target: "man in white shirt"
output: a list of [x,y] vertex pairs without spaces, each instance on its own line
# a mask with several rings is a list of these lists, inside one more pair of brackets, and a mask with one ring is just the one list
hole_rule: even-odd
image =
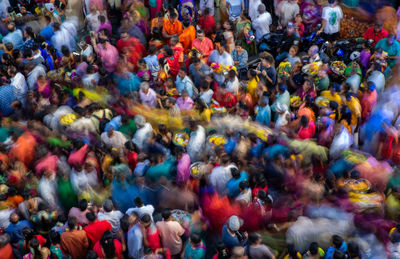
[[280,2],[276,11],[277,16],[280,18],[280,22],[281,26],[286,27],[289,22],[293,20],[300,11],[300,9],[298,5],[295,0],[285,0],[281,2]]
[[328,1],[329,5],[323,8],[322,17],[322,26],[318,33],[322,33],[323,31],[323,37],[328,41],[335,41],[339,35],[340,27],[340,21],[343,17],[343,13],[341,7],[337,5],[336,4],[336,0],[330,0]]
[[11,84],[13,88],[15,98],[16,97],[23,105],[25,102],[25,96],[28,90],[26,80],[23,74],[19,72],[16,71],[18,70],[14,67],[10,67],[8,70],[8,73],[11,77]]
[[150,216],[152,221],[153,221],[153,217],[152,216],[154,212],[154,208],[151,204],[145,205],[144,205],[143,201],[140,197],[136,197],[134,200],[136,206],[137,207],[128,209],[126,212],[127,215],[131,215],[134,212],[138,214],[138,215],[140,219],[143,215],[147,214]]
[[272,18],[270,14],[266,10],[266,8],[264,4],[260,4],[258,7],[259,16],[253,21],[252,20],[252,25],[253,27],[256,31],[256,38],[257,42],[261,41],[264,36],[270,32],[269,26],[272,24]]
[[222,165],[214,168],[211,173],[209,177],[209,181],[210,183],[216,190],[220,195],[226,195],[228,191],[227,186],[228,181],[232,178],[231,169],[233,167],[235,167],[235,165],[231,164],[229,155],[224,155],[222,158]]
[[216,43],[216,48],[218,49],[213,50],[213,51],[209,57],[208,62],[211,63],[218,63],[224,66],[228,66],[229,65],[234,66],[234,62],[232,57],[229,53],[225,51],[225,42],[220,42],[222,43]]
[[109,199],[106,199],[103,203],[103,211],[98,212],[98,220],[105,220],[109,222],[111,224],[112,228],[111,232],[112,232],[114,236],[118,231],[120,228],[120,220],[123,216],[124,215],[121,211],[117,210],[114,210],[113,202]]
[[249,0],[249,11],[248,11],[251,21],[255,21],[258,16],[259,16],[258,8],[260,4],[262,4],[261,0]]
[[127,234],[127,243],[128,253],[130,258],[140,259],[144,258],[144,252],[143,235],[141,229],[141,227],[137,213],[132,213],[129,218],[130,229],[129,230]]

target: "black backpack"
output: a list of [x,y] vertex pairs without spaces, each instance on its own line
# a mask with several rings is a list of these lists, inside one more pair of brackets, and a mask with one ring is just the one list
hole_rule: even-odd
[[97,117],[99,116],[94,115],[99,121],[99,129],[100,133],[104,132],[104,130],[106,126],[106,124],[110,122],[110,120],[106,118],[106,113],[104,108],[103,113],[103,114],[101,118]]

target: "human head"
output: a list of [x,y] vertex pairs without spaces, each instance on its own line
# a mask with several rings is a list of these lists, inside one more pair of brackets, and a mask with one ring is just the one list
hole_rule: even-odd
[[15,31],[16,30],[15,23],[14,22],[10,22],[7,26],[8,31],[11,32]]
[[313,57],[318,54],[319,49],[317,45],[314,45],[310,47],[308,51],[308,55],[311,57]]
[[219,42],[221,43],[217,44],[217,50],[220,55],[222,55],[225,51],[225,42]]
[[136,207],[140,208],[140,207],[144,206],[143,200],[141,198],[137,196],[136,198],[135,196],[134,202],[136,206]]
[[91,222],[91,223],[96,221],[96,214],[93,212],[87,212],[89,213],[85,213],[87,214],[85,215],[89,222]]
[[395,39],[395,35],[391,34],[389,34],[387,38],[387,43],[388,45],[392,45],[394,43]]
[[272,56],[271,55],[267,55],[262,57],[261,58],[261,62],[263,66],[267,68],[271,67],[272,64],[273,66],[274,61]]
[[298,54],[299,48],[297,45],[293,45],[289,50],[289,54],[293,57],[294,57]]
[[241,52],[243,49],[242,43],[240,41],[236,41],[235,46],[235,48],[237,52]]
[[182,80],[186,77],[187,73],[187,71],[185,67],[181,67],[179,70],[178,75]]
[[343,241],[344,242],[343,238],[338,235],[333,235],[332,238],[332,245],[337,249],[339,249],[342,245]]
[[72,216],[68,218],[68,223],[67,223],[70,230],[71,230],[75,229],[77,225],[77,221],[76,217]]
[[249,182],[246,180],[244,180],[239,183],[239,188],[241,191],[245,190],[249,188]]
[[228,219],[227,227],[228,225],[229,230],[232,230],[230,231],[235,232],[239,230],[242,224],[240,218],[234,215],[232,216]]
[[141,224],[145,227],[148,228],[146,227],[150,226],[151,222],[151,218],[149,214],[145,213],[147,214],[142,215],[142,217],[140,219]]
[[10,216],[10,222],[13,224],[17,224],[19,220],[19,217],[17,213],[13,212]]
[[191,234],[190,237],[190,241],[192,245],[196,246],[200,244],[201,243],[201,239],[199,235],[195,234]]
[[266,6],[264,4],[260,4],[257,9],[259,14],[262,14],[266,12]]
[[203,30],[199,29],[198,31],[197,29],[197,39],[199,39],[199,41],[203,41],[205,37],[205,34]]
[[164,221],[168,221],[170,218],[172,214],[170,209],[164,209],[162,212],[162,217]]
[[240,177],[240,173],[239,169],[235,167],[231,167],[230,169],[232,177],[232,178],[237,179],[241,178]]
[[170,11],[169,14],[169,19],[172,23],[176,21],[177,19],[177,15],[175,11]]
[[86,210],[88,206],[88,203],[86,199],[83,199],[78,202],[78,207],[82,212]]
[[383,26],[381,23],[378,22],[374,24],[374,29],[375,33],[378,33],[382,30]]
[[257,244],[261,242],[261,237],[258,233],[254,232],[252,233],[250,233],[248,238],[249,242],[252,246],[252,244]]
[[188,28],[191,24],[190,25],[190,20],[188,19],[184,19],[182,22],[182,24],[184,28]]
[[121,39],[126,42],[127,41],[129,40],[129,35],[127,30],[123,30],[120,35]]
[[302,117],[301,115],[300,123],[303,128],[307,128],[309,123],[309,118],[307,116],[303,115]]
[[115,258],[116,256],[116,251],[114,243],[114,239],[112,234],[111,231],[108,230],[104,232],[100,240],[100,244],[103,252],[104,252],[105,256],[105,258]]
[[140,85],[140,90],[145,94],[147,94],[149,90],[149,86],[150,87],[148,82],[142,82]]
[[113,203],[110,199],[106,199],[103,203],[103,208],[105,212],[111,212],[113,209]]
[[319,247],[317,242],[312,242],[309,247],[310,254],[313,255],[317,255],[318,251],[318,249]]
[[59,232],[55,231],[56,230],[51,230],[49,234],[49,237],[52,244],[59,244],[61,241]]

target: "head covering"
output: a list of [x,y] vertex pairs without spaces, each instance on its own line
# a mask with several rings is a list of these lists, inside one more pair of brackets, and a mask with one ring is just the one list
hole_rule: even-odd
[[237,216],[234,215],[232,216],[228,219],[228,228],[233,231],[238,231],[243,223],[242,220],[237,217]]

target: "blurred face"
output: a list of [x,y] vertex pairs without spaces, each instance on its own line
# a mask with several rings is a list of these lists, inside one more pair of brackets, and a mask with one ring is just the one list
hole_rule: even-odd
[[296,54],[296,51],[292,46],[289,51],[289,53],[293,58]]
[[388,45],[392,45],[394,43],[395,37],[393,36],[389,38],[388,37],[387,43]]
[[225,21],[223,25],[223,28],[226,29],[230,29],[230,25],[229,22]]
[[318,73],[318,77],[321,78],[325,77],[326,75],[326,74],[325,70],[319,70]]
[[309,91],[307,90],[311,89],[311,85],[309,81],[305,81],[303,85],[304,92],[305,91]]
[[296,16],[295,20],[297,24],[298,23],[301,23],[302,21],[302,17],[300,16]]
[[381,31],[382,27],[382,26],[377,24],[377,25],[374,26],[374,29],[375,33],[379,33]]
[[124,41],[128,41],[129,37],[128,33],[122,33],[121,35],[121,39]]
[[196,62],[198,63],[194,63],[194,67],[197,71],[198,70],[201,68],[201,62]]
[[218,49],[219,54],[222,55],[223,54],[225,50],[223,46],[219,46]]
[[200,41],[203,41],[205,37],[205,34],[203,33],[199,33],[198,32],[197,37]]
[[235,46],[236,51],[240,53],[241,51],[242,53],[243,48],[240,46]]
[[180,70],[178,74],[178,76],[182,79],[184,79],[186,75],[186,73],[184,71]]

